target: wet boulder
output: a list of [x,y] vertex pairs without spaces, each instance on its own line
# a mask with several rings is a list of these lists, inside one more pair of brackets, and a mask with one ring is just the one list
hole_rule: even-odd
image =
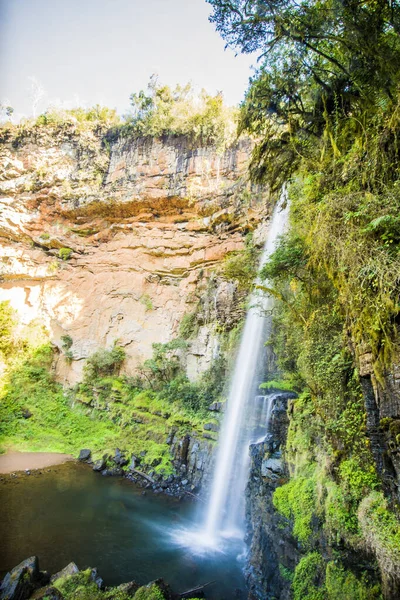
[[104,587],[104,583],[103,580],[98,573],[97,568],[92,568],[90,573],[90,577],[91,581],[95,583],[98,588],[101,589]]
[[79,573],[79,569],[75,563],[74,562],[70,562],[69,564],[60,571],[50,577],[50,583],[53,583],[59,579],[62,578],[68,577],[76,574]]
[[91,458],[91,450],[89,449],[81,449],[78,458],[78,460],[82,462],[88,462]]
[[34,556],[23,561],[9,572],[5,576],[0,587],[0,600],[25,600],[29,598],[32,592],[39,582],[40,576],[38,558]]
[[101,472],[103,476],[122,476],[124,475],[124,471],[119,467],[115,466],[117,467],[108,468],[101,471],[103,472]]
[[165,583],[163,579],[157,579],[140,588],[139,589],[138,596],[148,598],[159,597],[160,592],[162,593],[162,597],[166,600],[173,600],[174,596],[169,585]]
[[93,465],[93,471],[97,471],[98,472],[103,471],[106,467],[106,462],[103,457],[102,459],[96,460]]
[[118,448],[115,450],[115,454],[113,459],[114,463],[120,466],[121,467],[127,465],[129,461],[126,458],[123,452]]
[[140,459],[134,455],[132,455],[131,460],[129,464],[128,470],[135,470],[138,466],[140,463]]
[[32,598],[35,600],[64,600],[64,597],[60,591],[56,588],[52,586],[50,587],[45,587],[37,591]]
[[278,458],[273,457],[263,458],[261,465],[261,476],[266,477],[272,480],[276,480],[282,477],[284,473],[284,468],[282,460]]
[[125,583],[121,584],[113,589],[113,590],[116,594],[117,599],[118,598],[120,593],[121,596],[126,595],[133,598],[140,587],[135,581]]

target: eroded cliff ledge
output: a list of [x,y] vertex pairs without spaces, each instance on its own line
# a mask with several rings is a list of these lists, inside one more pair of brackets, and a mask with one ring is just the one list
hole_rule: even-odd
[[171,137],[160,139],[123,137],[95,129],[80,132],[76,126],[32,127],[21,134],[5,133],[1,146],[0,195],[0,259],[1,271],[0,300],[10,300],[25,322],[37,318],[45,323],[54,344],[61,348],[61,336],[68,334],[72,339],[73,362],[69,366],[61,355],[57,365],[58,379],[69,384],[80,380],[84,360],[98,348],[110,346],[116,339],[126,350],[125,373],[133,374],[138,364],[151,355],[153,342],[167,342],[176,335],[183,315],[196,309],[200,313],[198,337],[190,346],[186,359],[188,376],[193,379],[207,368],[220,343],[212,322],[217,320],[230,326],[239,315],[242,297],[236,282],[210,275],[229,253],[243,249],[245,233],[254,229],[256,244],[265,237],[265,217],[268,213],[268,193],[248,182],[247,165],[251,149],[250,140],[240,140],[220,155],[214,147],[194,147],[187,138]]

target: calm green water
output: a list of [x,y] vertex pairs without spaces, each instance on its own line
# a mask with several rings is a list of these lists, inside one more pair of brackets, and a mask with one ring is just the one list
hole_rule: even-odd
[[[231,541],[224,552],[197,555],[178,544],[175,533],[191,527],[197,506],[190,502],[181,502],[148,492],[146,496],[130,482],[121,478],[104,477],[82,464],[69,463],[40,473],[11,479],[6,476],[0,484],[1,505],[0,536],[1,544],[0,569],[2,575],[31,554],[39,557],[40,567],[54,573],[73,560],[79,567],[96,566],[107,585],[115,585],[133,579],[142,584],[159,577],[164,578],[177,593],[216,579],[216,584],[207,588],[207,599],[218,600],[244,597],[245,586],[237,556],[244,549],[238,544]],[[236,591],[243,590],[243,596]]]

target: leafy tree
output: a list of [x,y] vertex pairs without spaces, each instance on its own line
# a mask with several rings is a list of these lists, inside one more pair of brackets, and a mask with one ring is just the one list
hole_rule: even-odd
[[122,347],[115,343],[111,349],[105,349],[101,348],[91,355],[87,360],[84,368],[85,380],[89,381],[99,377],[104,377],[108,375],[116,375],[119,371],[126,356],[126,352]]
[[187,349],[187,342],[178,338],[166,343],[153,343],[153,354],[152,358],[145,361],[142,369],[141,374],[149,383],[153,389],[160,389],[168,383],[182,372],[182,368],[180,360],[180,352]]
[[252,167],[254,177],[260,179],[267,178],[277,189],[298,166],[303,156],[310,156],[315,150],[316,142],[325,135],[334,147],[338,120],[353,118],[360,108],[369,108],[377,102],[389,104],[395,95],[399,79],[400,49],[400,7],[398,2],[383,0],[361,2],[357,0],[306,0],[301,2],[277,0],[208,0],[214,10],[211,19],[228,44],[246,53],[255,52],[259,54],[260,68],[253,79],[242,110],[241,128],[263,137],[255,152]]
[[201,143],[214,144],[222,148],[233,140],[235,135],[237,110],[224,106],[222,94],[218,93],[214,96],[208,94],[204,89],[197,94],[189,83],[184,86],[178,85],[174,88],[159,83],[157,78],[154,74],[150,79],[147,89],[131,94],[130,98],[132,107],[131,114],[127,115],[127,122],[136,133],[148,136],[177,135],[184,135]]

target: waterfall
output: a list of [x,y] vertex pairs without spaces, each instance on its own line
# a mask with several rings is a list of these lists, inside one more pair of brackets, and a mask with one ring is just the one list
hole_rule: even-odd
[[[206,513],[204,532],[205,537],[211,541],[220,536],[234,532],[243,534],[244,512],[244,493],[248,477],[249,461],[249,444],[253,441],[252,436],[263,418],[266,426],[273,403],[264,396],[256,396],[264,345],[268,338],[271,320],[267,313],[271,307],[272,301],[270,297],[255,290],[252,294],[233,374],[223,425],[221,430],[211,491]],[[275,248],[278,237],[284,232],[288,209],[284,191],[273,213],[268,238],[264,247],[259,268],[262,268]]]

